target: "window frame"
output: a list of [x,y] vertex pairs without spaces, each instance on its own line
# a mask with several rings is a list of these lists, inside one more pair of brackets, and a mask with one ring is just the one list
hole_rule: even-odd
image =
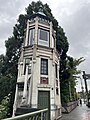
[[48,75],[48,59],[42,58],[41,59],[40,72],[41,75]]
[[[30,68],[32,67],[32,62],[30,67],[30,63],[32,60],[32,58],[25,58],[24,71],[24,76],[26,72],[26,66],[28,65],[28,70],[28,74],[31,74],[30,70],[31,72],[31,69],[29,69]],[[25,61],[29,60],[29,62],[28,63]]]
[[59,95],[59,90],[57,86],[56,89],[56,95]]
[[[50,39],[50,34],[49,30],[44,29],[40,28],[38,28],[38,45],[40,45],[48,47],[51,45],[49,45],[50,43],[49,44]],[[43,39],[40,39],[41,32],[40,31],[48,32],[47,33],[47,40]]]
[[[30,28],[28,33],[28,42],[27,45],[29,45],[32,46],[34,44],[34,38],[35,38],[35,28],[31,28],[31,29]],[[32,39],[31,39],[31,34],[32,34]],[[32,33],[31,33],[32,32]],[[31,39],[31,40],[30,40]]]
[[58,80],[58,66],[56,62],[55,65],[55,76]]
[[18,87],[19,92],[20,91],[23,91],[24,89],[24,82],[20,82],[22,83],[17,83]]

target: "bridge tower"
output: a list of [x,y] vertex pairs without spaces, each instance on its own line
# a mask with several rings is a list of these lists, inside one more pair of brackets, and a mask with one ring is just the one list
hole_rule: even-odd
[[49,119],[49,120],[53,120],[61,116],[61,109],[60,90],[59,71],[59,66],[60,56],[57,51],[56,48],[56,33],[53,28],[52,22],[44,13],[40,12],[34,14],[28,19],[27,24],[27,26],[25,34],[25,37],[21,51],[20,60],[19,58],[18,65],[18,74],[16,86],[16,90],[14,103],[13,110],[13,114],[14,116],[18,108],[22,108],[24,107],[28,109],[31,108],[41,109],[48,108],[49,114],[48,113]]

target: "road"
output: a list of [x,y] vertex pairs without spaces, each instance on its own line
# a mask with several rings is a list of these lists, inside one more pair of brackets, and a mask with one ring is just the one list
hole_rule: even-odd
[[77,106],[73,111],[68,114],[63,114],[62,118],[59,120],[90,120],[90,108],[89,108],[84,104],[81,105],[83,106]]

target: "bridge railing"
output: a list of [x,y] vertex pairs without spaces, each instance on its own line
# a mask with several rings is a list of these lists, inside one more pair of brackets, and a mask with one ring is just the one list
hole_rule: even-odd
[[48,112],[48,109],[44,109],[42,110],[36,111],[34,112],[21,115],[9,118],[3,119],[4,120],[49,120],[47,118],[48,114],[47,116]]

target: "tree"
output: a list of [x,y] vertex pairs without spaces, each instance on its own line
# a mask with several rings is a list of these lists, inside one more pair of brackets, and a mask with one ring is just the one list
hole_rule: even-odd
[[83,57],[82,57],[78,59],[74,59],[73,57],[67,56],[66,63],[65,61],[66,66],[65,64],[66,67],[64,72],[62,72],[64,73],[59,75],[63,75],[61,79],[62,80],[61,83],[61,98],[62,104],[64,104],[68,102],[72,101],[76,99],[75,96],[76,91],[75,87],[76,85],[77,75],[80,74],[81,71],[77,69],[77,66],[85,60]]
[[4,74],[5,68],[4,70],[5,60],[5,56],[1,54],[0,57],[0,76]]
[[3,119],[7,117],[9,112],[9,104],[10,100],[9,102],[9,96],[5,96],[0,105],[0,119]]

